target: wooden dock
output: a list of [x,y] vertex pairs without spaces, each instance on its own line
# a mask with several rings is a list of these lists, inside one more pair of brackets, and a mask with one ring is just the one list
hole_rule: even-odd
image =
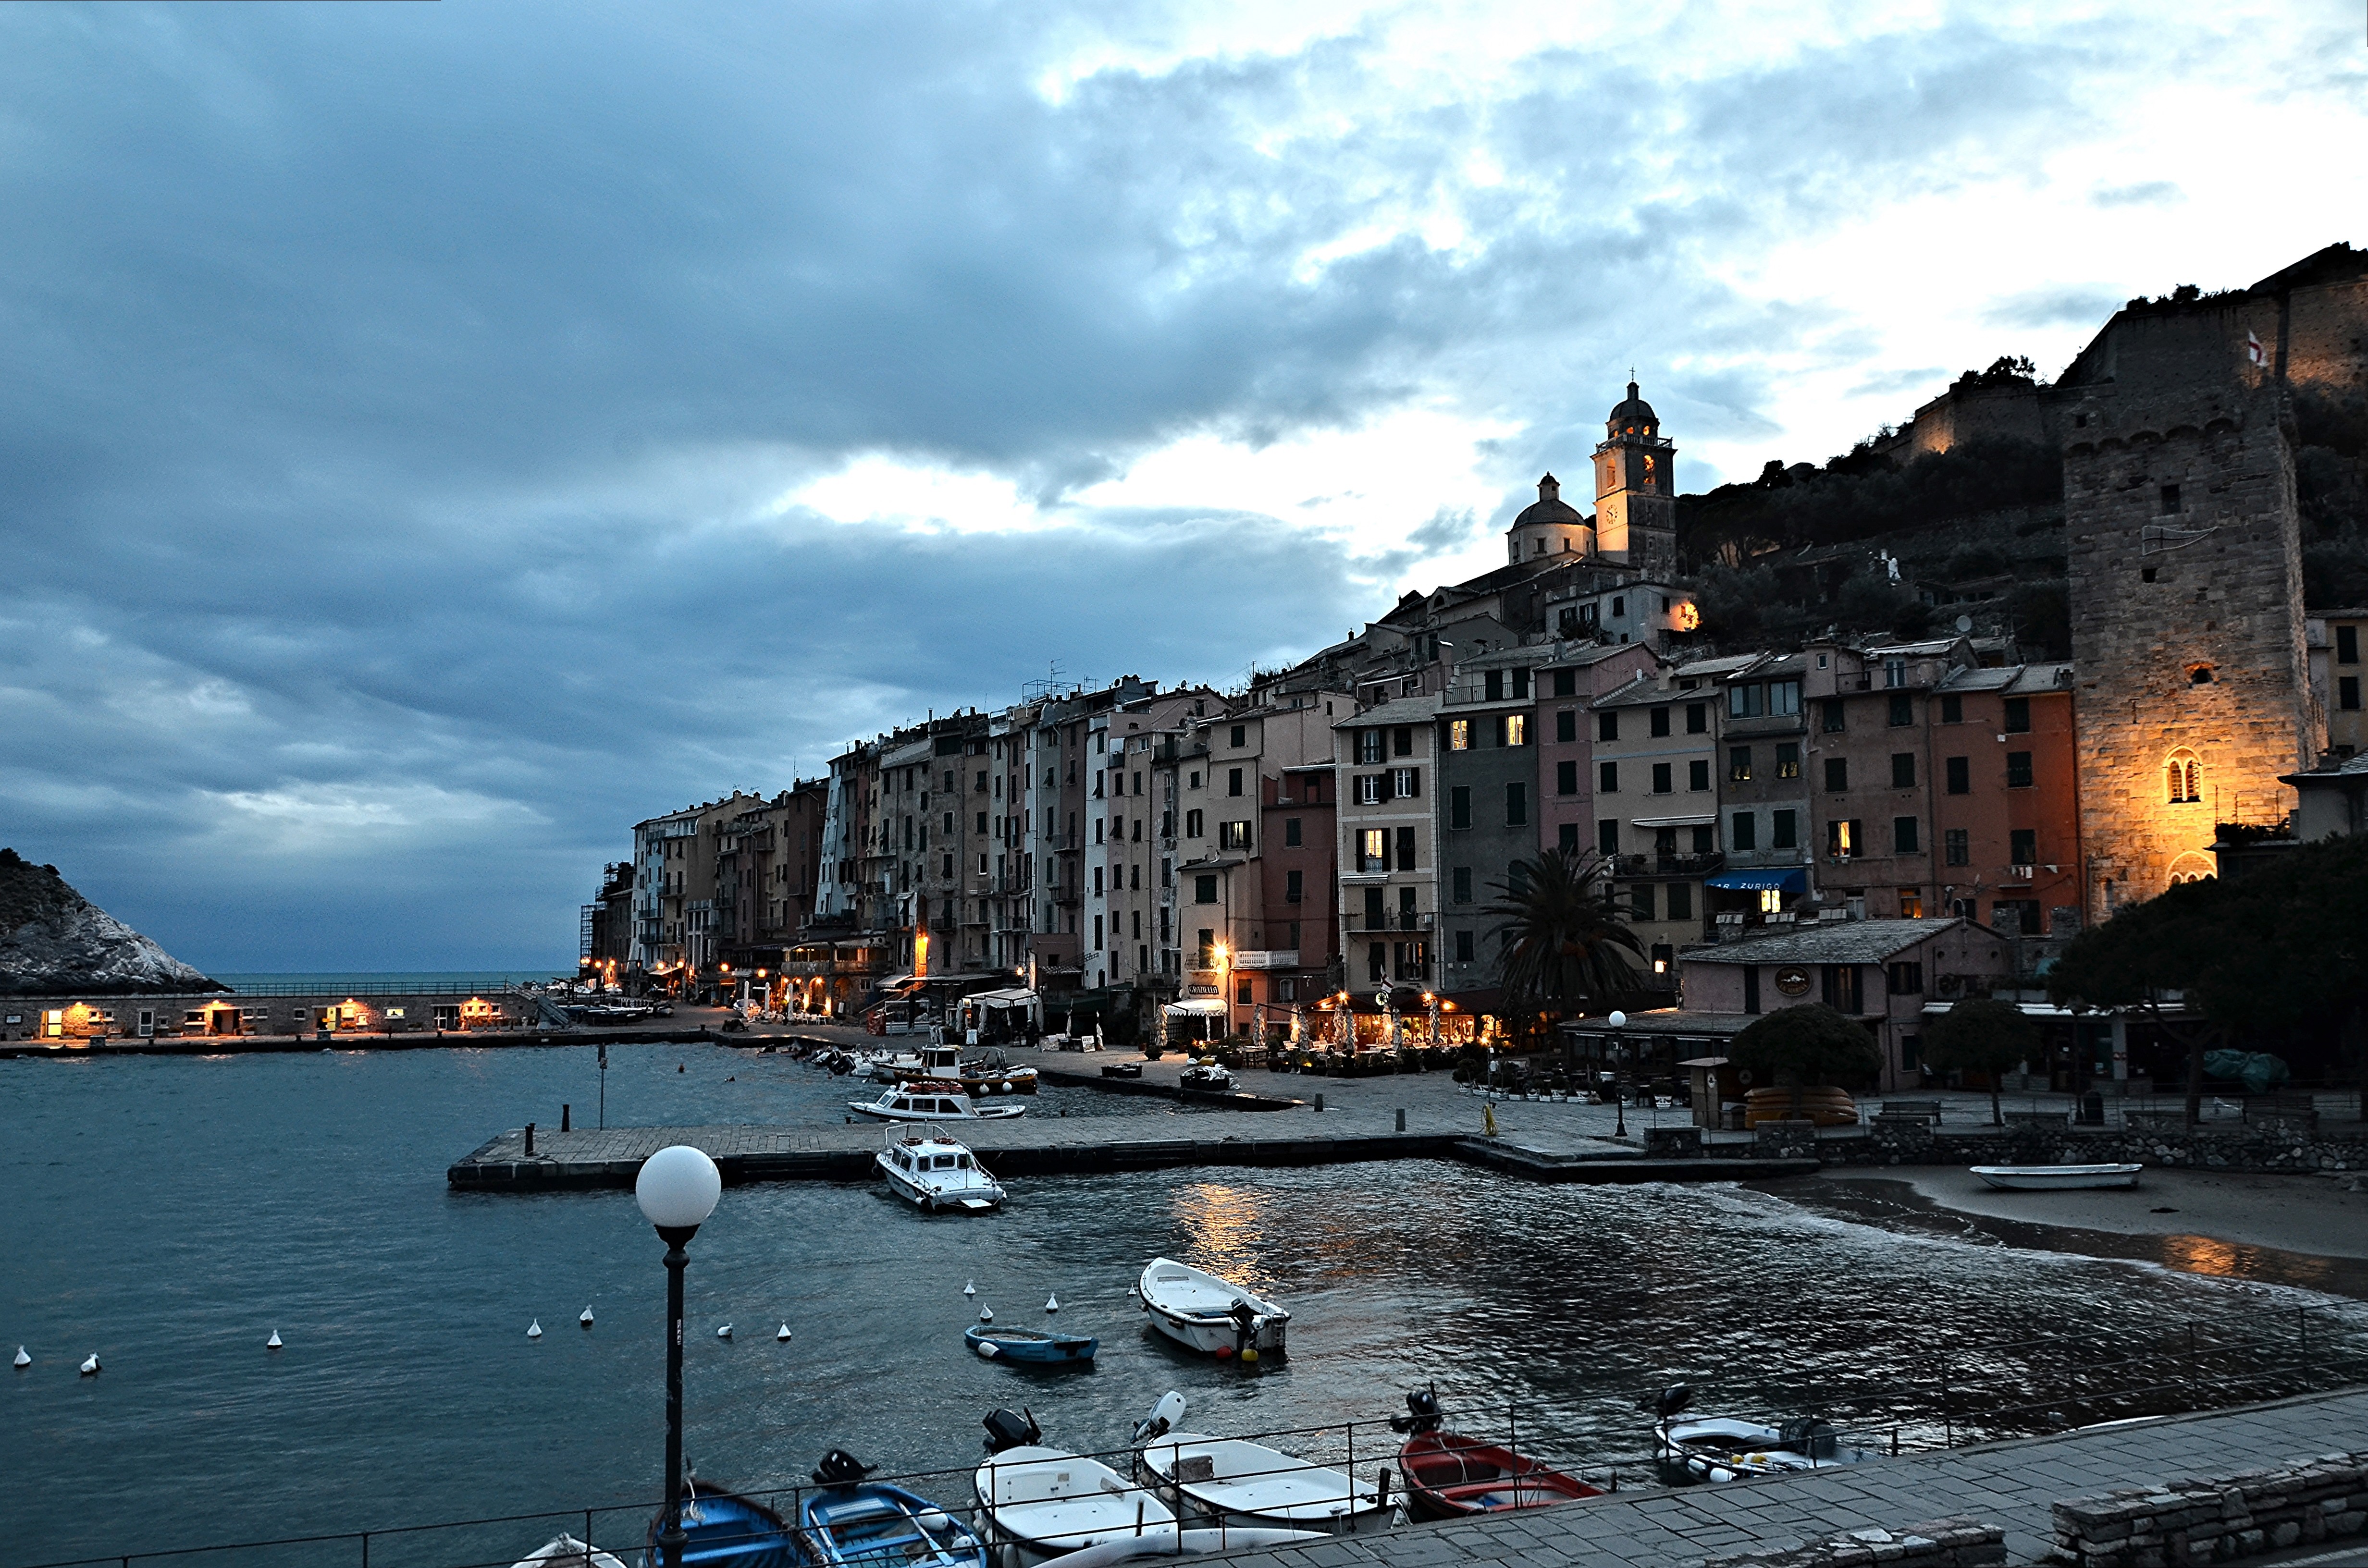
[[[1292,1167],[1406,1159],[1452,1159],[1477,1164],[1516,1177],[1554,1183],[1721,1180],[1805,1174],[1818,1168],[1815,1160],[1652,1159],[1639,1155],[1554,1156],[1453,1132],[1315,1131],[1208,1133],[1195,1137],[1145,1138],[1141,1118],[1073,1118],[962,1127],[959,1134],[1001,1176],[1030,1176],[1187,1167]],[[869,1181],[885,1129],[873,1124],[808,1129],[755,1125],[536,1131],[529,1154],[523,1128],[503,1132],[448,1168],[448,1183],[455,1188],[507,1191],[631,1187],[643,1161],[660,1148],[679,1143],[699,1147],[714,1158],[727,1185],[791,1180]],[[1273,1124],[1261,1116],[1250,1126],[1261,1130]]]

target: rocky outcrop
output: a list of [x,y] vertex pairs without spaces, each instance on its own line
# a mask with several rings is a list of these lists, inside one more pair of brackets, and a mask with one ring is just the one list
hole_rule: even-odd
[[54,866],[31,864],[9,848],[0,848],[0,994],[104,995],[151,993],[186,994],[229,989],[165,952],[158,945],[92,904],[62,879]]

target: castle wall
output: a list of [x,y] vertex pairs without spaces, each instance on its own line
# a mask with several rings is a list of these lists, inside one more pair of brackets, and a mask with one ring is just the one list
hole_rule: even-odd
[[[2055,393],[2066,438],[2066,489],[2083,836],[2090,914],[2100,916],[2191,875],[2213,873],[2207,851],[2217,822],[2275,823],[2294,802],[2277,777],[2308,762],[2317,727],[2309,699],[2290,427],[2273,369],[2248,358],[2248,332],[2267,347],[2277,339],[2277,301],[2245,298],[2175,310],[2123,312],[2083,357],[2084,380]],[[2172,799],[2172,757],[2193,761],[2197,800]]]

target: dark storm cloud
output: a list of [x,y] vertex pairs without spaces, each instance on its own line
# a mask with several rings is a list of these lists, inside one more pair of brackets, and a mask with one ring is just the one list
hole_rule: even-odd
[[[1255,444],[1372,415],[1441,384],[1520,426],[1496,449],[1521,482],[1593,445],[1617,366],[1685,340],[1711,364],[1835,331],[1735,297],[1710,262],[1740,235],[1792,233],[1865,182],[2014,164],[2078,113],[2068,85],[2101,46],[2012,44],[1962,25],[1692,84],[1634,80],[1553,54],[1486,108],[1394,104],[1367,84],[1369,40],[1087,76],[1053,102],[1030,85],[1067,17],[1045,9],[880,7],[11,8],[0,14],[0,727],[32,741],[0,765],[8,837],[191,959],[226,968],[516,962],[567,954],[575,904],[635,817],[821,768],[841,743],[930,709],[1001,703],[1054,658],[1073,676],[1225,680],[1324,643],[1395,597],[1396,571],[1469,539],[1474,519],[1443,511],[1390,551],[1248,516],[1069,509],[1035,532],[935,532],[825,520],[772,500],[867,450],[1005,476],[1039,505],[1062,501],[1178,436],[1212,431]],[[1770,428],[1764,371],[1702,369],[1670,389],[1725,431]],[[1470,242],[1433,249],[1405,216],[1430,202],[1453,210]],[[1319,265],[1309,256],[1380,219],[1391,233]],[[1510,176],[1475,184],[1461,166],[1479,148]]]

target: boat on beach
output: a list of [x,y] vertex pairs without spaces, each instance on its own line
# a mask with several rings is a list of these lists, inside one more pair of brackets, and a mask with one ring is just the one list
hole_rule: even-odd
[[1153,1326],[1167,1336],[1194,1350],[1224,1358],[1284,1353],[1290,1312],[1223,1278],[1165,1257],[1153,1259],[1144,1270],[1136,1290]]
[[1397,1508],[1386,1495],[1386,1479],[1372,1488],[1359,1488],[1350,1474],[1247,1440],[1220,1438],[1180,1429],[1187,1407],[1181,1394],[1171,1390],[1136,1430],[1135,1475],[1188,1525],[1215,1529],[1273,1528],[1313,1531],[1336,1536],[1383,1531],[1393,1525]]
[[[680,1523],[689,1540],[684,1560],[719,1568],[803,1568],[805,1559],[792,1528],[768,1506],[720,1487],[703,1486],[694,1479],[687,1482]],[[666,1522],[663,1508],[649,1523],[643,1568],[657,1568],[663,1561],[657,1542]]]
[[936,1503],[903,1488],[865,1479],[872,1471],[842,1449],[831,1449],[812,1472],[818,1490],[807,1495],[799,1511],[810,1562],[836,1568],[988,1568],[987,1551],[970,1528]]
[[875,1153],[875,1165],[887,1179],[891,1191],[928,1212],[954,1211],[983,1212],[1001,1207],[1007,1194],[972,1151],[948,1136],[908,1134],[892,1127],[882,1149]]
[[1528,1509],[1603,1494],[1601,1490],[1497,1443],[1445,1429],[1435,1391],[1424,1390],[1407,1394],[1408,1415],[1391,1419],[1392,1429],[1411,1435],[1398,1451],[1406,1509],[1412,1518],[1441,1521],[1478,1514]]
[[1655,1453],[1666,1479],[1679,1484],[1693,1482],[1721,1483],[1753,1477],[1866,1462],[1880,1456],[1843,1443],[1836,1427],[1816,1417],[1795,1418],[1776,1426],[1729,1417],[1678,1418],[1691,1402],[1691,1391],[1681,1383],[1664,1391],[1658,1399]]
[[1020,1328],[977,1324],[965,1329],[965,1342],[981,1358],[1032,1366],[1079,1367],[1091,1366],[1099,1347],[1097,1337]]
[[1969,1167],[1971,1173],[1993,1188],[2015,1190],[2096,1189],[2134,1188],[2144,1167],[2140,1163],[2039,1165],[1980,1165]]
[[1017,1104],[974,1107],[959,1084],[924,1078],[887,1088],[875,1101],[848,1101],[848,1110],[881,1120],[921,1121],[1001,1119],[1024,1116],[1027,1108]]

